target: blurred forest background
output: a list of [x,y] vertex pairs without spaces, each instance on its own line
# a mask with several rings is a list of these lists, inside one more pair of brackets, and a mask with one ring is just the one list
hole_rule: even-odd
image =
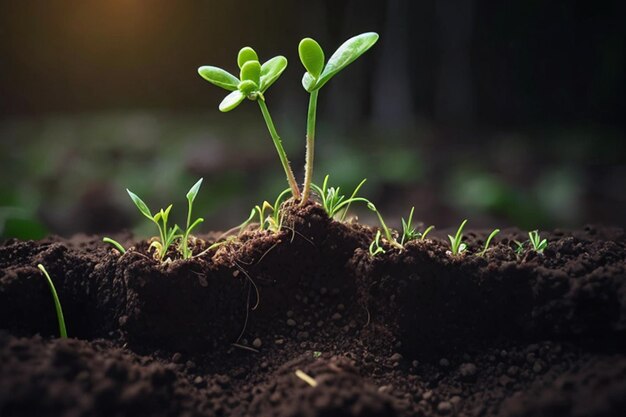
[[[186,209],[185,192],[200,177],[205,177],[195,213],[205,217],[204,230],[225,230],[244,221],[253,205],[272,198],[286,186],[278,159],[257,106],[248,102],[224,115],[216,109],[225,92],[203,81],[195,72],[200,65],[216,65],[236,73],[236,52],[244,45],[255,47],[262,61],[281,53],[291,64],[266,98],[298,177],[302,179],[307,99],[300,83],[303,71],[296,52],[299,40],[307,35],[318,40],[329,56],[347,37],[372,30],[382,35],[377,45],[333,80],[320,92],[315,180],[320,183],[328,172],[332,183],[350,190],[364,177],[368,180],[361,193],[372,200],[395,227],[414,205],[417,219],[441,228],[457,225],[463,217],[471,219],[468,227],[517,226],[524,228],[579,227],[588,222],[626,226],[626,141],[624,135],[625,13],[623,1],[520,0],[501,2],[478,0],[396,0],[256,1],[82,0],[0,1],[0,237],[41,237],[46,234],[101,233],[141,227],[144,222],[124,191],[130,187],[154,209],[173,202],[178,222],[183,220]],[[361,220],[375,224],[367,210],[360,210]]]

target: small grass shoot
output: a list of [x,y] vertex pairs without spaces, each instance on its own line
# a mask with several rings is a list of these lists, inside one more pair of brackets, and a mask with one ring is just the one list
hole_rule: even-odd
[[362,197],[357,197],[357,193],[366,181],[366,179],[363,179],[354,190],[350,197],[346,199],[346,196],[341,193],[340,187],[329,187],[328,185],[329,175],[326,175],[323,182],[322,186],[320,187],[315,184],[311,184],[314,190],[320,197],[322,206],[329,217],[340,221],[344,221],[351,204],[354,202],[363,202],[369,205],[370,201]]
[[483,249],[479,254],[479,256],[485,256],[485,255],[488,250],[492,240],[500,231],[500,229],[496,229],[491,232],[486,241]]
[[171,203],[165,210],[162,209],[153,216],[151,212],[145,203],[134,193],[127,189],[127,191],[132,200],[140,212],[157,226],[159,233],[159,237],[151,243],[150,248],[155,248],[155,258],[162,262],[164,260],[169,248],[176,239],[181,237],[178,226],[168,227],[168,219],[172,207]]
[[375,256],[379,254],[383,254],[387,252],[383,249],[383,248],[380,241],[381,239],[381,233],[379,229],[376,233],[375,238],[371,243],[369,247],[369,252],[371,256]]
[[108,243],[115,247],[121,254],[125,254],[126,252],[126,250],[120,243],[113,239],[108,237],[104,237],[102,240],[103,242]]
[[400,242],[399,242],[401,246],[410,241],[419,239],[424,240],[430,231],[434,229],[434,225],[429,226],[422,232],[418,232],[412,225],[415,206],[414,208],[413,206],[409,214],[408,221],[403,218],[401,219],[402,225],[402,236]]
[[403,249],[402,245],[396,240],[391,231],[387,226],[381,214],[373,203],[369,202],[368,207],[371,211],[375,212],[379,220],[382,229],[389,244],[399,249]]
[[455,236],[447,235],[450,241],[451,247],[451,253],[454,255],[459,255],[463,253],[467,249],[467,245],[463,242],[462,243],[463,237],[463,230],[468,220],[466,218],[461,224],[457,230]]
[[55,307],[58,323],[60,338],[67,338],[67,331],[63,313],[61,304],[56,290],[52,280],[50,276],[45,268],[42,264],[38,264],[37,267],[43,274],[47,280],[53,299]]
[[249,217],[239,227],[241,233],[256,217],[258,220],[258,230],[262,231],[264,230],[268,230],[274,233],[278,233],[282,229],[283,214],[281,209],[281,205],[287,195],[291,190],[288,188],[281,192],[277,197],[273,205],[266,200],[262,205],[257,205],[252,209]]
[[529,240],[533,250],[537,253],[539,254],[543,254],[544,250],[547,248],[548,244],[547,239],[541,239],[538,230],[535,230],[528,233],[529,237]]
[[192,222],[191,221],[192,211],[193,207],[193,203],[198,193],[203,180],[201,177],[191,188],[186,195],[188,202],[188,212],[186,222],[186,228],[180,239],[179,251],[184,259],[189,259],[192,255],[192,251],[188,245],[189,237],[192,230],[197,226],[205,220],[203,218],[199,218]]

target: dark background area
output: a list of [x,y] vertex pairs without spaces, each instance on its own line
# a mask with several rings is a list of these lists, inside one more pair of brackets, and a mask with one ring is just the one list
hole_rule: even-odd
[[[471,227],[518,225],[523,228],[578,227],[588,222],[626,226],[626,142],[624,136],[624,60],[625,16],[623,2],[527,1],[493,2],[470,0],[410,1],[290,1],[244,2],[140,0],[79,1],[55,0],[47,1],[0,1],[0,236],[40,236],[45,233],[112,232],[137,225],[141,219],[123,190],[127,187],[139,193],[153,208],[173,202],[181,220],[184,215],[184,194],[198,177],[206,178],[198,203],[198,214],[206,217],[205,230],[228,228],[243,221],[252,205],[271,199],[286,186],[273,146],[256,106],[246,103],[227,115],[216,110],[224,91],[204,82],[195,72],[199,65],[216,65],[236,73],[236,53],[244,45],[254,46],[263,61],[281,53],[289,59],[289,68],[266,97],[298,177],[302,178],[307,97],[299,82],[303,71],[296,52],[299,39],[308,35],[318,40],[328,56],[348,37],[368,30],[382,35],[377,45],[328,84],[319,95],[316,183],[328,172],[333,182],[348,189],[368,177],[362,193],[377,204],[394,225],[415,205],[417,218],[444,229],[469,216]],[[360,212],[365,221],[373,221],[366,210]]]

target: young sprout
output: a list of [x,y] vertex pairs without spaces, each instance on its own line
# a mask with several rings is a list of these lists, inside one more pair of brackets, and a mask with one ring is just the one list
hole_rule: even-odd
[[123,254],[127,251],[125,249],[120,243],[113,239],[108,237],[104,237],[102,240],[103,242],[108,243],[115,247],[121,254]]
[[522,242],[515,240],[514,239],[515,247],[514,252],[519,258],[524,251],[524,244],[527,242]]
[[415,228],[412,225],[413,216],[415,207],[412,207],[407,221],[403,218],[401,219],[402,225],[402,237],[400,243],[401,246],[410,241],[419,239],[424,240],[426,236],[434,227],[433,224],[424,230],[424,232],[417,232]]
[[463,230],[466,223],[468,222],[466,218],[461,224],[458,229],[454,237],[450,235],[448,235],[451,245],[451,253],[454,255],[458,255],[462,253],[466,250],[467,246],[466,244],[462,242],[463,238]]
[[202,218],[198,218],[192,224],[191,218],[193,203],[198,193],[203,180],[201,177],[191,188],[186,195],[188,202],[188,211],[186,224],[186,228],[181,238],[180,247],[180,252],[184,259],[189,259],[192,255],[192,250],[188,246],[189,235],[194,228],[205,220]]
[[38,269],[43,273],[47,280],[53,299],[55,307],[58,322],[59,332],[61,338],[67,338],[67,332],[63,313],[60,301],[57,293],[51,278],[44,266],[42,264],[38,264]]
[[241,232],[257,217],[258,219],[260,231],[267,230],[277,233],[282,229],[283,214],[280,208],[280,206],[285,197],[290,191],[290,189],[286,189],[278,195],[273,205],[266,201],[261,205],[256,205],[251,211],[250,215],[247,220],[242,223],[239,227]]
[[385,237],[390,244],[396,248],[403,249],[402,245],[399,243],[397,241],[392,234],[391,230],[387,226],[381,214],[373,203],[368,202],[368,208],[376,213],[382,228],[385,234]]
[[380,243],[381,235],[381,233],[379,229],[376,234],[375,238],[372,242],[369,247],[369,252],[371,256],[375,256],[378,254],[382,253],[383,254],[387,252],[382,248],[382,247]]
[[322,206],[330,218],[335,218],[337,215],[339,221],[344,221],[350,206],[354,202],[358,202],[371,203],[367,199],[360,197],[356,197],[359,190],[366,181],[364,178],[357,186],[350,197],[346,199],[345,195],[341,194],[340,187],[328,187],[329,175],[326,175],[321,188],[315,184],[311,184],[312,187],[321,199]]
[[490,244],[492,240],[500,231],[500,229],[494,229],[488,237],[485,243],[484,249],[479,253],[479,256],[484,256],[489,248]]
[[546,249],[548,244],[547,239],[541,239],[540,234],[539,236],[538,230],[535,230],[528,233],[530,242],[532,247],[535,252],[539,254],[543,254],[544,250]]
[[162,209],[153,216],[146,204],[134,193],[127,189],[127,191],[132,200],[140,212],[157,226],[159,233],[158,240],[153,241],[150,246],[150,248],[155,248],[156,250],[155,256],[158,260],[163,261],[170,247],[175,240],[182,235],[176,234],[179,230],[178,226],[168,228],[168,218],[172,207],[171,203],[166,210]]
[[280,76],[287,66],[287,59],[282,56],[277,56],[267,61],[261,65],[256,52],[251,47],[244,47],[238,53],[237,62],[240,69],[240,79],[220,68],[212,66],[203,66],[198,69],[199,75],[211,83],[226,90],[231,91],[219,105],[219,111],[226,112],[233,110],[246,98],[252,101],[257,101],[264,119],[277,151],[289,185],[294,198],[300,198],[300,192],[288,159],[265,102],[265,92]]
[[314,40],[310,38],[303,39],[300,43],[298,49],[300,59],[306,71],[302,79],[302,84],[305,90],[310,93],[307,117],[306,150],[305,176],[301,204],[305,204],[309,198],[313,174],[314,150],[316,115],[318,92],[330,79],[372,47],[380,36],[373,32],[367,32],[350,38],[339,47],[325,65],[325,55],[320,45]]

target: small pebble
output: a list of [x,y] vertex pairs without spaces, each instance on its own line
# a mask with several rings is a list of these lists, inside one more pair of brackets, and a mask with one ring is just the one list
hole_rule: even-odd
[[402,359],[402,355],[399,353],[394,353],[390,358],[391,361],[394,362],[400,362]]
[[178,352],[177,352],[173,354],[172,359],[171,357],[172,362],[176,363],[180,363],[182,358],[182,354]]
[[477,373],[477,368],[475,364],[471,363],[463,363],[459,368],[459,372],[461,377],[466,380],[470,380],[474,379]]
[[287,322],[286,322],[289,327],[292,327],[296,326],[296,321],[292,319],[288,319]]
[[453,407],[451,403],[447,401],[443,401],[439,403],[437,407],[437,411],[441,414],[446,415],[450,413],[453,409]]
[[260,338],[256,338],[255,340],[254,338],[253,344],[252,342],[253,347],[257,349],[261,348],[262,344],[262,342]]
[[445,358],[443,358],[439,361],[439,365],[442,367],[446,367],[450,366],[450,362]]
[[389,393],[392,389],[393,388],[389,385],[384,385],[378,388],[378,392],[383,393]]
[[331,318],[332,320],[336,321],[341,319],[342,317],[340,313],[334,313]]

